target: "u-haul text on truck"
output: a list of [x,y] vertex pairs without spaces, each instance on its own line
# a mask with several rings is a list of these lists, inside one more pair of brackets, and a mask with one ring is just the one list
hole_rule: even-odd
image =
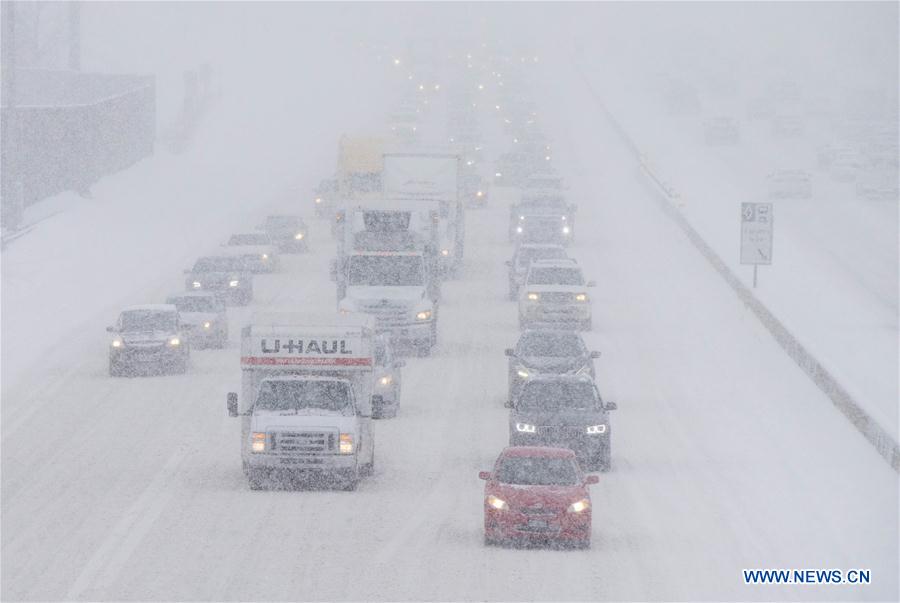
[[229,415],[241,418],[241,451],[244,470],[248,477],[251,489],[259,489],[268,483],[298,477],[335,481],[347,489],[355,489],[360,477],[371,472],[374,466],[374,442],[371,428],[375,329],[372,318],[367,316],[330,314],[323,316],[288,313],[257,314],[242,331],[241,354],[242,383],[240,399],[237,393],[228,393],[227,404]]

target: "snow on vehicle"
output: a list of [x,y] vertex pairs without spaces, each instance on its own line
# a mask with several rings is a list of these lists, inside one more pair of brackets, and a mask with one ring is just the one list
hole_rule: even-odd
[[228,322],[225,304],[217,294],[211,292],[197,291],[191,291],[172,295],[166,299],[166,303],[176,306],[182,328],[187,334],[187,338],[192,347],[202,347],[223,348],[227,344],[228,336]]
[[591,543],[592,519],[591,497],[587,486],[598,483],[598,476],[584,475],[571,449],[534,446],[506,447],[496,460],[492,472],[479,471],[479,478],[486,481],[484,492],[484,538],[486,546],[510,542],[550,542],[573,545],[580,548],[589,548]]
[[532,261],[547,259],[567,259],[566,250],[561,245],[551,244],[522,243],[517,245],[512,259],[506,262],[508,268],[509,300],[517,300],[520,288],[524,282],[528,269]]
[[770,199],[789,198],[812,198],[812,192],[811,177],[806,171],[800,170],[778,170],[768,175],[768,195]]
[[589,350],[580,334],[573,331],[547,330],[527,330],[522,332],[515,348],[506,348],[505,353],[508,358],[508,400],[514,400],[525,383],[530,379],[542,374],[565,374],[595,376],[594,359],[600,356],[599,352]]
[[253,233],[237,234],[231,236],[223,247],[223,253],[244,258],[250,271],[254,273],[271,273],[277,271],[280,265],[280,259],[276,247],[266,233],[262,232]]
[[374,345],[374,377],[373,418],[379,419],[395,417],[399,409],[402,386],[402,369],[405,365],[405,360],[398,357],[390,338],[387,334],[381,334],[376,337]]
[[514,446],[557,446],[573,450],[582,465],[588,469],[610,470],[611,464],[611,429],[609,412],[617,408],[616,403],[603,401],[593,380],[588,375],[538,375],[525,383],[517,397],[505,405],[510,408],[509,421],[509,445]]
[[314,190],[314,206],[316,217],[323,217],[330,216],[338,199],[338,187],[336,178],[322,179]]
[[284,253],[298,253],[308,251],[308,227],[301,216],[281,214],[267,216],[262,228],[276,246],[278,250]]
[[568,203],[563,193],[552,191],[530,191],[523,194],[519,202],[510,206],[509,229],[510,241],[567,245],[575,239],[575,214],[577,206]]
[[519,328],[528,328],[534,325],[568,325],[589,331],[592,327],[592,310],[589,296],[586,289],[595,286],[593,282],[585,282],[580,268],[574,260],[540,260],[531,262],[519,299]]
[[399,345],[411,345],[419,356],[429,355],[437,340],[437,332],[439,284],[430,274],[426,257],[420,252],[389,252],[359,252],[349,255],[338,278],[345,283],[343,296],[339,302],[339,311],[343,313],[359,312],[375,316],[377,331],[389,333],[393,341]]
[[453,275],[462,264],[464,254],[465,218],[459,192],[460,154],[443,148],[434,149],[422,148],[409,151],[386,152],[383,157],[384,197],[393,199],[439,203],[438,228],[439,251],[438,260],[440,271],[445,275]]
[[222,254],[199,258],[191,269],[186,270],[186,291],[209,291],[218,294],[228,303],[239,305],[248,305],[253,298],[253,267],[256,262],[255,258],[246,258],[240,255],[232,255]]
[[189,359],[190,347],[181,326],[177,309],[173,304],[152,304],[127,307],[122,310],[115,325],[107,327],[107,331],[113,334],[109,347],[109,376],[133,376],[143,373],[157,374],[166,373],[185,373]]
[[241,418],[241,451],[243,467],[252,489],[259,489],[273,481],[279,483],[292,482],[294,478],[311,478],[314,484],[335,480],[346,489],[355,489],[361,476],[372,473],[374,465],[374,442],[371,426],[372,407],[382,404],[373,392],[374,330],[371,318],[359,315],[342,316],[338,315],[312,316],[308,314],[270,313],[256,315],[242,331],[241,353],[242,385],[240,399],[234,391],[226,396],[229,415]]

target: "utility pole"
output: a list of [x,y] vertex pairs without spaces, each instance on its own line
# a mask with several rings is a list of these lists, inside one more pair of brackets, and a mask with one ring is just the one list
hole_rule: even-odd
[[3,226],[11,230],[16,229],[22,220],[24,202],[21,175],[19,167],[17,93],[15,4],[9,0],[0,2],[0,21],[2,21],[2,47],[0,47],[0,60],[3,77],[0,85],[6,118],[5,131],[2,137],[2,183],[0,216]]

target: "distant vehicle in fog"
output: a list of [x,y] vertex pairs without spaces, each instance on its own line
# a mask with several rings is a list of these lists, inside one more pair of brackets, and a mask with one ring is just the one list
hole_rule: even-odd
[[767,179],[768,183],[768,195],[770,199],[791,198],[808,198],[812,197],[812,192],[811,177],[806,171],[800,170],[777,170],[769,175]]
[[734,145],[739,143],[740,139],[740,131],[738,122],[734,119],[729,117],[720,116],[706,121],[704,125],[704,140],[707,145]]
[[314,207],[316,216],[321,217],[326,217],[330,216],[338,197],[337,182],[336,178],[330,178],[321,180],[314,190]]
[[232,255],[245,255],[253,257],[253,273],[268,273],[277,271],[280,263],[276,247],[267,233],[263,232],[232,234],[224,246],[228,248],[225,253]]
[[543,542],[570,545],[585,549],[591,547],[592,507],[588,486],[599,482],[598,476],[584,475],[571,450],[550,447],[522,446],[503,449],[492,470],[479,472],[479,478],[486,481],[484,492],[484,540],[486,545],[525,542]]
[[537,325],[564,325],[589,331],[592,327],[592,310],[589,296],[586,289],[594,286],[593,281],[585,282],[580,268],[574,260],[540,260],[531,262],[519,299],[519,328],[527,328]]
[[269,215],[262,228],[279,250],[285,253],[295,253],[309,251],[307,242],[308,230],[304,220],[299,216],[293,215]]
[[572,331],[541,329],[523,331],[515,347],[506,349],[505,353],[508,358],[508,400],[513,400],[527,381],[541,374],[565,374],[595,376],[594,359],[601,357],[599,352],[589,350],[580,334]]
[[227,344],[228,336],[228,323],[226,309],[224,302],[217,294],[206,291],[191,291],[172,295],[166,299],[166,303],[176,307],[183,330],[187,333],[190,344],[194,347],[205,347],[222,348]]
[[185,373],[190,352],[190,347],[184,335],[176,306],[168,304],[153,304],[128,307],[122,310],[115,325],[107,327],[107,331],[113,334],[109,348],[109,376],[132,376],[143,373],[157,374],[166,373]]
[[517,245],[512,259],[505,263],[508,267],[509,299],[514,300],[518,299],[519,290],[524,281],[529,267],[532,261],[544,259],[566,259],[567,255],[563,246],[556,244],[540,244],[524,243]]
[[517,241],[521,243],[539,243],[569,245],[575,238],[575,215],[577,206],[568,202],[561,192],[552,190],[546,191],[525,189],[520,201],[510,206],[509,231],[510,241]]
[[199,258],[191,269],[186,270],[186,278],[185,285],[187,291],[210,291],[218,294],[228,303],[239,305],[247,305],[253,298],[253,271],[252,267],[254,260],[249,260],[241,256],[225,255],[213,255]]

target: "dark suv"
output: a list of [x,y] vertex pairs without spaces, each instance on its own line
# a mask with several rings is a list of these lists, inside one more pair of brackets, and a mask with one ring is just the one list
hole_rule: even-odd
[[511,408],[509,418],[509,445],[514,446],[552,446],[572,449],[583,467],[607,471],[611,465],[611,432],[609,411],[617,409],[616,403],[603,401],[592,379],[587,376],[565,375],[542,375],[528,381],[515,401],[506,403]]
[[509,348],[504,351],[508,357],[508,400],[514,400],[525,383],[541,374],[560,375],[585,375],[595,379],[594,359],[600,357],[600,352],[588,350],[581,335],[574,331],[556,330],[527,330],[522,333],[515,348]]

